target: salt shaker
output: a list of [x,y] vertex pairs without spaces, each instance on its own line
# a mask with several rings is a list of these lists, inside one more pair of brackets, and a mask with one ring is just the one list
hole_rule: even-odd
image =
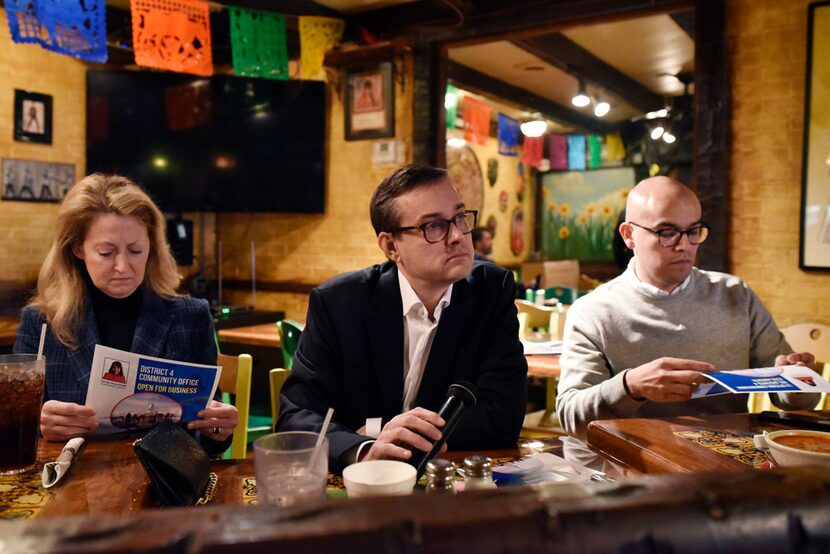
[[543,289],[537,289],[535,292],[535,304],[539,306],[543,306],[545,302],[545,290]]
[[492,471],[492,459],[486,456],[475,455],[464,458],[464,491],[487,489],[493,489],[497,487],[493,480]]
[[448,460],[442,459],[433,459],[427,463],[426,468],[427,483],[425,493],[444,492],[453,492],[453,487],[455,472],[455,467],[453,463]]

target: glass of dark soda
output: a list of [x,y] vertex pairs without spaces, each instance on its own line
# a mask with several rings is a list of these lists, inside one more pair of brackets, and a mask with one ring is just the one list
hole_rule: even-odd
[[37,359],[36,354],[0,355],[0,446],[0,475],[21,473],[33,468],[36,461],[40,414],[43,400],[45,373],[45,358]]

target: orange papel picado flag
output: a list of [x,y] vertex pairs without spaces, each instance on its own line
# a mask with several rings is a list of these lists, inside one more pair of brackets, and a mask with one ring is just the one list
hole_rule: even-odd
[[137,65],[200,75],[213,75],[209,13],[209,7],[207,2],[191,0],[131,0],[132,25],[135,60]]

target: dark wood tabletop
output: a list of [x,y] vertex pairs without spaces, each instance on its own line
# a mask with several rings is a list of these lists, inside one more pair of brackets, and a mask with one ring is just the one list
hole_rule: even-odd
[[618,464],[645,473],[684,473],[714,471],[744,471],[754,466],[743,463],[728,455],[690,440],[689,433],[699,431],[715,431],[724,432],[732,436],[748,436],[762,429],[787,428],[771,423],[758,421],[757,417],[749,414],[724,414],[716,415],[642,419],[638,418],[593,421],[588,425],[587,443],[604,456]]
[[[134,515],[143,510],[156,507],[149,491],[149,481],[132,448],[134,437],[111,440],[88,439],[68,472],[59,483],[49,490],[53,496],[39,513],[37,517],[49,517],[71,515]],[[246,459],[213,461],[212,469],[219,477],[212,505],[240,506],[244,504],[243,492],[245,479],[255,476],[253,454],[250,450]],[[35,471],[39,474],[44,463],[56,459],[65,444],[40,440],[38,447],[38,465]],[[482,452],[494,458],[518,457],[518,449]],[[454,461],[460,461],[471,452],[450,452],[442,455]]]
[[221,329],[216,332],[220,341],[262,346],[269,346],[279,348],[281,344],[279,333],[275,323],[271,322],[262,324]]
[[16,332],[18,325],[18,319],[16,318],[5,316],[0,316],[0,346],[12,346],[16,339]]

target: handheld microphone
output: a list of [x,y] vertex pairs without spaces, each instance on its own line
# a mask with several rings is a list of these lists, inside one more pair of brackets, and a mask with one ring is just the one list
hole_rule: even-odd
[[408,462],[416,468],[418,480],[422,476],[426,468],[426,464],[438,453],[445,443],[467,409],[476,405],[476,387],[467,381],[459,381],[449,387],[446,399],[438,414],[445,422],[440,439],[434,443],[432,449],[428,452],[413,449],[413,455]]

